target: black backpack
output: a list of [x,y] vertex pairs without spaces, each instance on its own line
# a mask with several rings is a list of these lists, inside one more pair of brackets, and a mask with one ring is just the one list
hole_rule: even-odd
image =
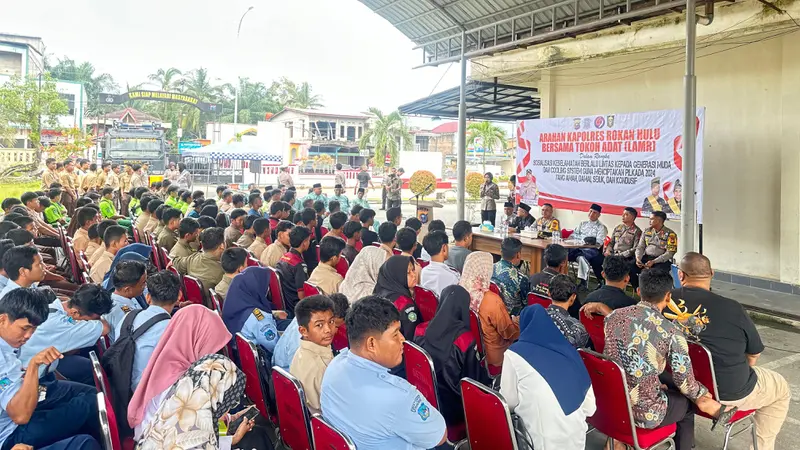
[[150,318],[133,332],[133,324],[135,317],[144,310],[134,310],[127,314],[122,324],[120,334],[115,341],[103,355],[101,364],[107,375],[109,380],[110,395],[113,408],[116,413],[117,423],[120,437],[133,436],[133,431],[128,423],[127,416],[128,405],[133,394],[131,389],[132,369],[136,346],[135,341],[157,323],[170,318],[170,314],[162,313]]

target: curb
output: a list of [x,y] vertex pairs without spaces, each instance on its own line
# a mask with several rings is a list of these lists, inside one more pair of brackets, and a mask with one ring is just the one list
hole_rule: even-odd
[[783,314],[747,305],[743,305],[746,311],[747,311],[751,318],[761,320],[795,328],[800,331],[800,318],[786,314]]

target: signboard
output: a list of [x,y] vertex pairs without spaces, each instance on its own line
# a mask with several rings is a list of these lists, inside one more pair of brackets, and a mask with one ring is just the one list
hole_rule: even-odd
[[197,149],[202,147],[201,143],[199,142],[190,141],[186,141],[184,142],[180,142],[178,147],[180,150],[189,149]]
[[385,165],[390,165],[391,161],[391,155],[387,153],[385,156],[384,161],[385,159]]
[[99,93],[99,99],[100,103],[107,104],[121,104],[131,100],[147,100],[187,104],[196,107],[202,111],[207,112],[221,112],[221,106],[213,103],[202,102],[198,98],[183,94],[161,91],[135,90],[120,94]]
[[[681,181],[683,142],[683,111],[676,110],[519,121],[517,132],[517,199],[532,205],[551,203],[556,208],[585,211],[593,203],[601,204],[604,213],[621,214],[626,206],[636,208],[643,216],[649,216],[652,211],[662,210],[672,219],[680,218],[682,195]],[[705,123],[705,108],[699,108],[697,113],[696,160],[696,205],[698,222],[702,223],[702,194],[703,134]]]

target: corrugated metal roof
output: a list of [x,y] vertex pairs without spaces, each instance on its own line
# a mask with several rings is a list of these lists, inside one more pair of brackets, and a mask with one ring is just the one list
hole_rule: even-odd
[[423,64],[435,64],[452,60],[461,53],[461,32],[466,32],[468,56],[508,50],[518,44],[523,46],[619,25],[673,11],[685,5],[685,1],[667,0],[359,0],[401,32],[425,52]]
[[[540,117],[540,99],[536,88],[477,81],[468,81],[466,88],[466,115],[467,119],[497,121],[514,121],[528,119],[535,119]],[[460,87],[455,87],[444,91],[415,101],[399,107],[399,111],[403,114],[445,118],[455,118],[459,116]],[[433,132],[443,132],[436,128]]]

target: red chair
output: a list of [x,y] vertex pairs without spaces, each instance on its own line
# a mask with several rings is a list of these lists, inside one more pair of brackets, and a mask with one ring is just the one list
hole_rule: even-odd
[[152,250],[151,253],[151,259],[158,270],[163,270],[164,266],[161,260],[159,247],[155,238],[151,233],[151,241],[150,245]]
[[90,271],[91,267],[90,263],[89,263],[84,251],[80,251],[77,256],[81,266],[83,267],[85,271]]
[[136,243],[142,243],[142,241],[141,241],[138,229],[134,226],[132,229],[133,236],[135,244]]
[[108,379],[100,363],[98,356],[94,351],[90,351],[89,355],[92,366],[94,380],[97,392],[102,392],[111,403],[112,400],[108,384]]
[[351,439],[342,433],[325,420],[322,416],[315,414],[311,420],[313,441],[315,449],[322,450],[356,450],[355,445]]
[[303,288],[304,293],[307,298],[307,296],[316,295],[322,295],[322,292],[317,286],[307,282],[305,282]]
[[88,273],[89,272],[83,272],[81,273],[81,277],[80,284],[82,284],[93,283]]
[[392,249],[393,255],[399,255],[403,252],[402,251],[396,248],[394,248]]
[[417,259],[416,261],[420,266],[422,270],[430,264],[430,261],[423,260],[421,259]]
[[[431,405],[438,410],[440,408],[438,396],[438,392],[435,369],[432,359],[428,353],[421,347],[409,341],[404,341],[403,351],[406,370],[406,378],[409,383],[415,386]],[[460,424],[448,425],[448,440],[451,444],[465,438],[465,424]]]
[[163,268],[162,270],[166,268],[168,264],[172,263],[172,259],[169,255],[169,251],[165,248],[163,247],[159,247],[160,255]]
[[82,275],[80,271],[77,258],[74,247],[71,240],[67,240],[66,252],[70,266],[73,279],[77,284],[83,284],[87,281],[82,280]]
[[246,260],[247,263],[247,267],[260,267],[261,265],[260,261],[252,256],[253,255],[249,255]]
[[200,281],[194,277],[187,275],[182,277],[184,290],[185,300],[195,304],[204,305],[203,287]]
[[463,378],[460,383],[466,423],[467,438],[470,450],[517,450],[517,445],[509,408],[501,395],[478,382],[469,378]]
[[548,297],[532,292],[527,294],[527,304],[528,306],[536,304],[540,305],[546,309],[552,304],[552,300]]
[[588,316],[581,311],[580,318],[580,322],[583,324],[589,335],[595,350],[599,353],[603,353],[605,345],[604,322],[605,317],[600,315],[594,315]]
[[240,367],[246,378],[245,393],[248,398],[253,402],[263,417],[268,417],[275,423],[277,423],[277,418],[270,415],[267,403],[267,385],[260,375],[259,366],[263,366],[263,363],[254,344],[241,335],[241,333],[237,333],[235,339],[239,357]]
[[587,422],[609,438],[620,442],[639,450],[653,449],[669,443],[670,448],[676,448],[672,436],[676,430],[675,424],[652,429],[647,429],[636,427],[633,418],[629,397],[629,392],[624,372],[618,364],[598,353],[581,349],[579,351],[590,377],[596,401],[597,409],[592,417],[587,418]]
[[337,273],[343,277],[345,277],[349,269],[349,264],[348,260],[344,257],[340,257],[339,261],[337,264],[336,269]]
[[363,246],[363,242],[359,240],[360,241],[356,241],[355,246],[356,250],[360,252],[362,250]]
[[495,282],[491,281],[490,283],[489,290],[502,298],[504,298],[503,297],[498,285]]
[[349,340],[347,336],[346,326],[343,323],[337,330],[332,342],[332,346],[336,351],[340,351],[344,349],[349,347]]
[[417,285],[414,289],[414,293],[415,301],[420,312],[423,322],[429,322],[434,316],[438,306],[438,298],[434,292]]
[[[717,384],[712,355],[708,348],[697,342],[689,342],[689,353],[693,368],[694,375],[698,382],[706,386],[714,399],[718,400],[717,389]],[[728,423],[725,424],[725,437],[723,450],[727,449],[730,438],[750,430],[754,449],[757,448],[756,426],[754,416],[756,410],[739,410],[733,416]],[[745,426],[737,432],[732,434],[733,427],[742,421]],[[696,414],[711,419],[709,415],[697,409]]]
[[562,229],[561,231],[561,235],[562,239],[567,239],[574,233],[574,229]]
[[222,309],[223,301],[222,297],[217,293],[215,291],[212,287],[209,290],[210,297],[212,302],[213,310],[218,311],[221,313]]
[[311,438],[310,415],[306,406],[305,394],[302,386],[298,380],[286,371],[277,366],[273,366],[272,377],[278,414],[280,434],[281,439],[286,446],[294,450],[308,450],[312,448]]
[[134,450],[135,444],[132,438],[126,438],[120,441],[115,412],[109,400],[102,392],[98,392],[97,395],[99,422],[100,421],[103,444],[105,450]]
[[325,237],[325,235],[329,233],[329,230],[325,227],[320,226],[320,240]]
[[470,308],[470,329],[475,339],[477,346],[477,350],[481,358],[485,358],[483,335],[479,318],[478,313]]
[[269,267],[267,268],[272,271],[272,276],[270,280],[269,287],[269,292],[271,301],[273,305],[273,310],[284,310],[284,303],[282,297],[282,291],[280,277],[276,269]]

